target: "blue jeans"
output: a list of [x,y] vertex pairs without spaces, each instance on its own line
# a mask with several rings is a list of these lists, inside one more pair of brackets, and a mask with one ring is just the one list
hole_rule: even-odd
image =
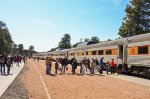
[[102,70],[105,70],[104,64],[100,64]]
[[94,67],[91,67],[91,74],[94,74]]
[[5,74],[5,64],[0,64],[1,72],[1,74]]
[[62,69],[63,73],[65,73],[66,65],[62,65]]
[[81,65],[80,70],[81,75],[82,73],[83,67]]
[[51,74],[51,65],[50,64],[46,64],[46,74]]

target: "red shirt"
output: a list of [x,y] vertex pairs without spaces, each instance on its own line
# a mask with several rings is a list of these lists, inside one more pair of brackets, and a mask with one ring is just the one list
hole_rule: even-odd
[[115,67],[115,64],[113,60],[111,63],[111,67]]

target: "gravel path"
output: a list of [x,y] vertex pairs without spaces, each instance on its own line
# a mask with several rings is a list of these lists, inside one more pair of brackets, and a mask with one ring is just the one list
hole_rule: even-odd
[[29,95],[30,95],[27,90],[25,86],[23,81],[21,80],[23,79],[21,79],[24,74],[28,69],[29,68],[25,65],[23,69],[17,77],[18,78],[15,78],[14,82],[11,84],[5,92],[0,98],[1,99],[29,99]]
[[[54,75],[48,76],[50,75],[45,75],[45,65],[43,61],[38,62],[36,61],[29,60],[27,64],[23,70],[26,71],[20,74],[18,78],[18,79],[15,80],[16,82],[19,89],[14,88],[14,93],[19,95],[13,99],[24,99],[22,98],[29,99],[27,98],[34,99],[48,99],[48,96],[42,82],[43,79],[43,81],[49,94],[51,99],[149,99],[150,95],[150,87],[145,86],[132,83],[118,79],[113,78],[106,76],[96,75],[92,76],[88,75],[70,75],[70,70],[68,70],[66,74],[60,75]],[[2,98],[9,95],[7,94],[10,92],[12,91],[8,91],[3,95],[3,96]],[[52,73],[54,73],[54,65],[52,68]],[[7,99],[12,99],[13,95],[10,95],[11,98],[4,98]],[[17,93],[17,89],[19,91],[20,89],[21,93]],[[14,85],[10,87],[10,89],[14,87],[15,85],[11,84]],[[35,65],[39,71],[36,70]],[[39,73],[42,75],[40,77]],[[21,85],[19,87],[18,83],[19,84]],[[41,78],[41,77],[42,77],[42,81]]]

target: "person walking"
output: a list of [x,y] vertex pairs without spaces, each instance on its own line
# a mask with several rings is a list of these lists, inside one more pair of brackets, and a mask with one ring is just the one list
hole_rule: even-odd
[[4,51],[3,55],[0,56],[0,62],[1,74],[2,76],[4,74],[5,76],[5,66],[7,62],[7,56],[5,52]]
[[7,59],[7,66],[6,64],[7,68],[7,73],[9,76],[10,72],[10,69],[12,62],[10,55]]
[[20,54],[19,58],[19,62],[22,63],[22,56]]
[[99,71],[98,67],[99,69],[99,62],[97,58],[95,60],[96,67],[94,68],[98,71]]
[[66,66],[68,65],[68,60],[66,56],[64,57],[66,58],[62,59],[62,64],[61,62],[62,66],[62,70],[65,75]]
[[23,61],[25,65],[26,62],[26,56],[23,56]]
[[84,74],[85,73],[86,61],[86,57],[84,58],[82,58],[81,63],[80,74]]
[[20,58],[19,54],[17,57],[16,55],[16,65],[19,66]]
[[100,60],[100,65],[102,70],[104,70],[104,61],[103,63],[104,58],[103,56]]
[[55,74],[59,74],[57,73],[59,65],[58,60],[59,59],[56,59],[55,66]]
[[51,57],[46,57],[46,74],[49,75],[51,74],[51,71],[52,59]]
[[83,65],[82,67],[83,61],[83,57],[80,63],[80,74],[82,74],[82,73]]
[[90,70],[90,60],[89,57],[86,61],[86,73],[89,68]]
[[95,74],[94,73],[94,68],[96,65],[95,61],[96,60],[92,59],[91,64],[90,71],[91,69],[91,75]]

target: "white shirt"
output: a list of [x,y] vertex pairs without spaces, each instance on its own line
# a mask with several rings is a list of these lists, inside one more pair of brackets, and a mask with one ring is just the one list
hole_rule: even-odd
[[122,59],[119,58],[117,62],[118,64],[122,64]]

